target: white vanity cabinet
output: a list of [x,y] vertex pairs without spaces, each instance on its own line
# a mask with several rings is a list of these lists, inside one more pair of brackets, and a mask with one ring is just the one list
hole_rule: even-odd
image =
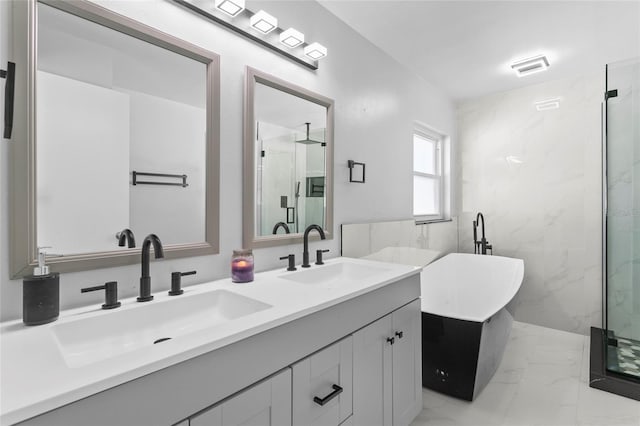
[[[276,375],[253,386],[201,413],[189,419],[188,426],[232,426],[251,425],[274,426],[292,426],[291,405],[291,369],[287,368]],[[184,422],[177,426],[183,426]]]
[[381,318],[353,334],[354,357],[353,379],[354,383],[353,406],[353,424],[364,426],[388,425],[399,426],[408,425],[422,409],[421,374],[421,336],[420,303],[418,299]]
[[[1,422],[25,426],[153,426],[266,425],[289,426],[408,425],[421,409],[420,283],[418,274],[412,274],[313,311],[215,349],[153,371],[96,393],[73,398],[65,405],[51,407],[23,420]],[[173,339],[157,350],[166,350],[180,343],[179,339]],[[393,346],[387,339],[394,338]],[[314,401],[316,396],[323,404]]]
[[344,422],[352,413],[352,384],[353,350],[352,337],[350,336],[310,356],[293,365],[293,424],[309,426],[337,426]]

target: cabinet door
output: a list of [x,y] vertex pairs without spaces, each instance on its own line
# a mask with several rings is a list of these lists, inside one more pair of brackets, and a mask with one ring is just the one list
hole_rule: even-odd
[[392,336],[392,322],[391,315],[387,315],[353,334],[353,351],[354,355],[353,376],[354,385],[353,404],[353,424],[357,426],[392,426],[392,348],[391,341],[386,340]]
[[287,368],[280,373],[248,389],[210,409],[190,419],[190,426],[283,426],[291,425],[291,369]]
[[300,361],[292,366],[293,374],[293,425],[309,426],[337,426],[349,417],[352,413],[352,368],[353,362],[352,337],[350,336]]
[[395,340],[393,346],[393,426],[400,426],[408,425],[418,415],[422,408],[422,395],[421,380],[422,376],[421,351],[421,321],[420,300],[418,299],[406,305],[392,313],[392,324]]

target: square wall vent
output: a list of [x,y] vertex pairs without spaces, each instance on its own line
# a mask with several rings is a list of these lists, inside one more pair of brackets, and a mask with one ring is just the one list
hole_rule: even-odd
[[521,77],[539,72],[547,70],[549,66],[549,62],[545,55],[540,55],[535,57],[519,60],[511,64],[511,68],[515,71],[518,77]]

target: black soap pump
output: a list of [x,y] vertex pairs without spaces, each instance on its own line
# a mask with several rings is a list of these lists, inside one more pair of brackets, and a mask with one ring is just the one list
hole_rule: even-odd
[[38,266],[34,268],[33,275],[24,277],[23,282],[23,321],[25,325],[36,325],[45,324],[56,320],[59,315],[59,272],[49,273],[49,267],[45,264],[46,254],[42,249],[45,247],[38,247]]

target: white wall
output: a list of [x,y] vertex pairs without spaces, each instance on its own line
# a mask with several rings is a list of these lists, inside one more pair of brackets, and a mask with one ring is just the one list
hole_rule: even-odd
[[[129,226],[129,144],[130,108],[128,95],[110,89],[42,71],[37,71],[37,120],[38,148],[36,154],[37,192],[37,245],[48,247],[47,253],[67,254],[84,253],[91,249],[97,251],[113,250],[116,242],[114,234]],[[97,229],[95,223],[104,224]]]
[[[604,73],[551,82],[487,96],[460,104],[458,117],[461,152],[461,211],[459,228],[461,252],[473,252],[472,222],[477,212],[485,213],[487,238],[494,248],[493,254],[522,258],[525,263],[525,277],[520,291],[510,306],[517,320],[588,335],[590,326],[601,326],[601,172],[600,105],[604,91]],[[560,109],[538,112],[533,102],[556,97],[561,97]]]
[[[304,32],[309,40],[316,40],[328,47],[329,55],[321,61],[319,71],[311,71],[207,21],[168,1],[115,1],[101,0],[97,3],[221,55],[221,160],[220,255],[167,261],[153,261],[151,267],[152,291],[169,289],[171,271],[196,269],[199,274],[183,281],[187,284],[228,277],[231,251],[242,246],[242,116],[244,73],[248,65],[335,99],[335,177],[334,240],[312,243],[312,248],[330,248],[329,257],[339,255],[339,224],[409,218],[412,214],[412,133],[414,120],[418,120],[455,137],[455,114],[452,102],[440,90],[409,72],[358,35],[315,2],[260,2],[259,6],[278,17],[281,27],[295,26]],[[102,303],[100,294],[79,294],[80,287],[117,279],[122,298],[137,294],[140,271],[139,265],[67,274],[61,276],[61,308]],[[21,316],[21,281],[8,279],[8,219],[7,214],[8,144],[4,140],[0,147],[2,170],[0,174],[2,207],[1,226],[0,296],[1,320]],[[294,252],[300,262],[302,245],[254,250],[257,271],[286,266],[277,258]],[[348,183],[348,159],[367,163],[367,184]],[[0,32],[2,43],[11,35],[10,25],[1,25]],[[2,19],[6,19],[8,2],[0,2]],[[447,232],[449,240],[454,232]],[[448,240],[448,246],[457,244]]]
[[[9,272],[8,263],[9,217],[8,218],[9,206],[9,193],[8,189],[9,163],[9,156],[10,142],[5,139],[0,139],[0,298],[10,298],[11,300],[7,309],[4,308],[4,304],[0,301],[0,320],[14,315],[18,308],[17,304],[21,305],[21,298],[16,298],[16,294],[15,289],[19,286],[9,282],[8,276]],[[8,2],[0,2],[0,68],[4,69],[10,56],[10,50],[11,40],[8,34],[11,34],[10,9]],[[5,96],[4,95],[4,80],[0,80],[0,108],[4,109]],[[1,128],[5,128],[3,120]],[[4,120],[4,110],[1,115]],[[9,315],[3,314],[7,310]]]
[[[205,148],[206,132],[206,110],[187,104],[138,92],[130,92],[130,167],[127,171],[127,176],[132,176],[132,171],[164,174],[187,175],[187,187],[142,184],[133,186],[127,183],[128,195],[130,202],[129,227],[135,233],[137,246],[141,246],[145,236],[155,232],[164,244],[176,244],[202,241],[205,231],[205,209],[206,152]],[[141,181],[181,183],[181,179],[140,176]]]

